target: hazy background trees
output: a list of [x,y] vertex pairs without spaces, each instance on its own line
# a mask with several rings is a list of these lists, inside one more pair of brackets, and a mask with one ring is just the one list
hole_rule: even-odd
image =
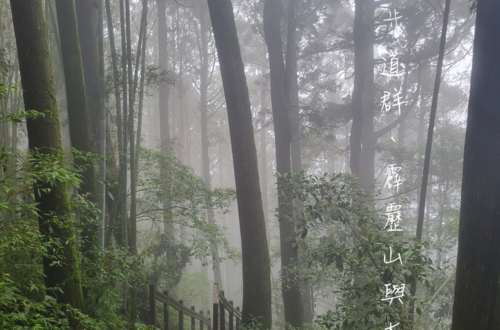
[[[450,326],[457,248],[463,151],[475,15],[467,1],[453,1],[451,7],[430,164],[429,180],[423,226],[421,255],[414,250],[424,150],[445,4],[434,0],[411,1],[239,0],[229,1],[103,0],[104,91],[105,109],[99,105],[98,1],[75,0],[75,16],[58,0],[24,0],[15,2],[41,6],[37,19],[47,21],[40,33],[47,38],[59,118],[65,162],[75,180],[65,180],[63,172],[53,170],[51,174],[73,186],[67,190],[73,205],[71,223],[76,229],[75,244],[84,267],[79,275],[85,297],[84,312],[111,328],[146,320],[146,283],[150,281],[182,298],[191,294],[193,284],[210,293],[209,283],[218,282],[235,305],[243,305],[244,315],[260,314],[265,327],[284,328],[286,321],[296,327],[316,320],[318,325],[334,324],[356,330],[403,314],[405,326],[424,329],[446,329]],[[6,246],[19,248],[23,245],[7,238],[22,226],[18,219],[32,220],[21,205],[36,202],[28,164],[24,161],[30,138],[25,123],[42,118],[25,119],[24,110],[46,110],[27,104],[22,92],[29,93],[22,72],[19,43],[32,43],[31,35],[16,42],[10,2],[0,0],[0,82],[2,87],[0,135],[2,150],[2,227],[2,272],[21,277],[14,267],[23,260],[36,266],[38,257],[19,257]],[[379,263],[383,252],[374,244],[387,242],[388,237],[375,235],[386,206],[394,198],[402,205],[404,233],[395,240],[409,263],[385,276],[370,260],[369,250]],[[410,291],[401,310],[383,309],[388,314],[370,314],[383,294],[383,283],[400,278],[417,286],[414,321],[405,319],[410,312]],[[98,210],[92,205],[97,201],[98,160],[87,152],[97,153],[106,133],[106,196],[104,252],[97,249]],[[381,102],[384,92],[400,87],[381,74],[390,51],[398,51],[404,104],[383,112]],[[363,204],[357,208],[338,204],[312,205],[306,195],[326,186],[329,190],[318,195],[327,200],[332,192],[349,194]],[[382,189],[388,164],[400,164],[404,182],[397,193]],[[356,185],[343,175],[322,185],[311,176],[353,173],[369,196],[358,195],[355,189],[340,189],[336,184]],[[343,219],[371,219],[359,242]],[[313,211],[322,216],[338,213],[325,227],[310,224],[318,219]],[[28,284],[14,281],[13,285],[30,299],[41,301],[43,296],[25,293]],[[395,34],[386,20],[396,9],[401,18]],[[210,309],[210,295],[199,294],[199,309]],[[26,270],[37,284],[43,281],[37,267]],[[366,295],[361,304],[355,305],[356,290]],[[77,58],[75,21],[77,25],[81,59]],[[99,111],[105,111],[105,133],[100,125]],[[362,280],[351,282],[354,268]],[[41,249],[34,249],[32,255],[42,257]],[[379,288],[369,293],[370,284]],[[85,96],[82,100],[82,78]]]

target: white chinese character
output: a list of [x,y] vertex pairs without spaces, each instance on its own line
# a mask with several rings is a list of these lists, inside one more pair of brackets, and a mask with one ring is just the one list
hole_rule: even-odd
[[401,179],[399,174],[398,173],[401,169],[401,167],[395,167],[396,164],[391,164],[387,170],[386,172],[387,176],[387,179],[385,185],[384,183],[384,187],[392,188],[393,186],[396,187],[396,191],[398,192],[398,189],[402,182],[402,179]]
[[384,329],[385,330],[392,330],[397,326],[400,324],[400,323],[393,325],[392,324],[390,321],[390,326],[389,327]]
[[390,92],[386,91],[384,91],[384,95],[380,98],[382,98],[382,107],[381,111],[385,111],[386,112],[390,110],[391,109],[391,105],[388,103],[387,102],[390,98]]
[[394,204],[395,205],[396,204],[392,203],[388,206],[386,211],[387,221],[384,227],[384,229],[388,227],[389,225],[389,230],[387,231],[401,231],[403,230],[397,228],[402,220],[401,219],[401,210],[400,212],[401,205],[397,205],[395,206],[400,207],[396,210],[391,212],[387,211],[392,207],[390,205]]
[[403,17],[401,16],[396,16],[399,14],[395,8],[394,11],[394,18],[390,10],[389,11],[389,17],[388,19],[384,19],[384,23],[385,21],[392,22],[390,23],[394,26],[392,27],[398,27],[398,23],[397,20]]
[[397,93],[393,94],[393,101],[397,104],[398,108],[398,113],[401,114],[401,110],[400,108],[402,103],[405,104],[403,103],[405,102],[401,102],[401,99],[402,87],[400,87],[399,92],[396,88],[395,91]]
[[[406,102],[402,102],[402,96],[401,98],[402,90],[401,86],[399,90],[395,89],[395,93],[393,94],[392,95],[393,102],[397,105],[398,109],[398,113],[401,114],[401,105],[405,103]],[[382,101],[382,106],[381,111],[385,111],[386,112],[390,110],[392,106],[391,105],[388,101],[389,101],[391,97],[391,93],[387,91],[384,91],[384,95],[381,97]]]
[[[389,73],[385,72],[380,73],[384,75],[391,77],[395,77],[403,75],[403,73],[399,73],[399,65],[396,51],[390,51],[389,55],[390,57],[390,68]],[[384,67],[383,71],[386,71],[386,65],[384,62]]]
[[386,255],[384,255],[384,263],[386,264],[395,262],[399,260],[402,266],[402,261],[400,253],[398,253],[399,257],[393,260],[392,259],[392,247],[390,247],[390,254],[389,261],[386,261]]
[[[404,295],[405,284],[397,285],[392,284],[392,289],[390,288],[391,284],[385,284],[386,290],[386,298],[380,300],[384,301],[389,300],[389,305],[391,305],[394,299],[398,299],[401,303],[403,303],[401,299]],[[395,295],[391,297],[388,296],[391,295]]]

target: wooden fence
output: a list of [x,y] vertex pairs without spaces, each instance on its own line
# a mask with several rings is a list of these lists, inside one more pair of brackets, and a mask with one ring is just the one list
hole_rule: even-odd
[[[233,301],[228,301],[224,295],[224,291],[219,292],[218,284],[216,282],[213,287],[213,329],[220,330],[240,330],[240,327],[242,315],[239,308],[233,306]],[[228,313],[227,323],[226,321],[226,310]]]
[[[156,301],[163,303],[163,330],[172,330],[169,323],[170,318],[169,311],[169,306],[178,311],[178,330],[184,330],[184,316],[190,317],[191,321],[191,330],[195,330],[197,320],[199,323],[199,330],[204,330],[205,326],[207,330],[240,330],[241,314],[239,307],[234,307],[232,301],[228,301],[224,296],[224,291],[219,291],[217,282],[214,286],[213,313],[213,320],[211,320],[209,310],[205,316],[201,310],[198,314],[192,305],[190,309],[183,305],[183,300],[176,301],[169,296],[167,291],[162,293],[156,290],[156,286],[151,283],[149,287],[150,295],[149,307],[150,315],[150,325],[157,327],[157,318]],[[227,323],[226,320],[226,311],[227,313]]]

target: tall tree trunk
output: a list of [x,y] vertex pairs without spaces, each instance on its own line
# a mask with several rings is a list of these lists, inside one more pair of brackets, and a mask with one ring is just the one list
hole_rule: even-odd
[[[177,35],[177,47],[179,55],[179,81],[177,84],[178,88],[179,120],[179,141],[181,149],[178,155],[180,160],[185,163],[185,157],[187,150],[185,134],[185,98],[184,75],[184,41],[185,37],[184,28],[178,22]],[[176,19],[179,20],[179,14]]]
[[[207,9],[202,1],[200,4],[200,26],[201,42],[200,57],[201,61],[200,80],[200,113],[202,157],[202,169],[203,179],[208,189],[211,190],[210,162],[209,155],[208,121],[208,90],[209,76],[208,72],[209,66],[208,42],[206,32],[209,27],[206,20],[206,13]],[[218,250],[216,246],[212,241],[210,245],[211,250],[214,276],[214,282],[218,283],[220,288],[223,288]],[[214,212],[210,207],[207,211],[207,220],[210,225],[215,225]]]
[[[300,117],[298,77],[297,69],[298,65],[297,60],[296,27],[296,0],[289,0],[288,7],[288,13],[286,55],[285,90],[289,100],[291,117],[291,127],[292,135],[290,147],[291,149],[291,166],[294,173],[300,173],[303,169],[301,155]],[[311,289],[311,284],[302,278],[299,278],[300,284],[299,283],[303,308],[303,322],[311,324],[314,316],[312,312]],[[306,267],[303,263],[304,251],[299,247],[298,254],[299,265]],[[297,212],[301,213],[303,208],[301,201],[296,198],[294,205]]]
[[92,150],[97,153],[99,150],[99,122],[100,118],[99,109],[100,96],[99,81],[99,63],[98,54],[97,31],[97,9],[96,2],[92,0],[76,0],[75,2],[78,26],[78,32],[84,73],[85,85],[85,91],[87,99],[87,103],[91,144]]
[[[162,82],[159,91],[159,105],[160,127],[160,132],[161,152],[171,154],[171,146],[169,122],[169,99],[170,89],[167,82]],[[158,24],[159,58],[160,70],[168,71],[168,54],[167,50],[168,38],[166,14],[166,0],[157,0],[158,12]],[[169,202],[165,197],[162,202],[164,211],[164,228],[165,232],[169,238],[169,244],[173,245],[174,235],[174,226],[170,215],[168,211],[169,207]],[[167,181],[167,166],[166,163],[162,172],[164,177],[162,181]]]
[[[123,134],[121,94],[120,89],[120,74],[118,68],[118,61],[116,51],[111,7],[110,0],[105,0],[107,20],[107,26],[111,56],[111,60],[113,75],[113,79],[116,115],[117,137],[120,166],[122,161],[121,154],[123,146],[122,143]],[[117,198],[110,198],[110,196],[106,195],[107,203],[106,201],[109,217],[109,225],[107,230],[105,240],[107,246],[109,244],[112,232],[118,224],[117,223],[118,215],[121,209],[120,196],[120,192],[118,186],[114,185],[114,186],[109,187],[109,192]],[[122,169],[117,170],[116,161],[109,162],[106,179],[110,182],[114,179],[118,179],[118,183],[122,181],[120,174]],[[111,143],[107,143],[107,146],[111,147]],[[110,155],[110,151],[108,148],[108,158]],[[117,241],[121,244],[122,240],[121,239]],[[112,154],[114,160],[114,151]]]
[[[45,22],[43,16],[41,0],[11,0],[11,8],[16,38],[20,70],[23,87],[24,103],[26,109],[42,112],[45,116],[34,119],[27,119],[29,150],[54,157],[62,164],[63,160],[59,119],[51,64],[49,56]],[[55,292],[59,301],[63,303],[68,303],[79,309],[83,308],[83,297],[77,255],[76,251],[74,230],[71,219],[71,213],[66,184],[62,183],[53,186],[49,183],[39,181],[35,183],[35,200],[38,204],[39,214],[38,220],[42,238],[46,242],[55,239],[66,243],[61,246],[62,256],[51,255],[43,256],[43,266],[46,284],[48,288],[60,287],[63,291]],[[70,325],[75,328],[79,323],[70,317]],[[50,266],[53,261],[59,261],[59,265]],[[47,253],[51,253],[50,248]]]
[[120,212],[121,222],[121,233],[122,245],[124,248],[128,248],[128,237],[127,233],[128,229],[127,222],[127,154],[128,128],[127,121],[128,109],[127,58],[127,48],[126,27],[125,0],[120,0],[120,21],[122,45],[121,53],[122,81],[122,93],[123,97],[122,99],[123,103],[122,112],[122,149],[120,152],[120,197],[121,208]]
[[[141,20],[139,33],[139,37],[136,55],[135,73],[132,78],[131,51],[131,46],[129,41],[127,50],[128,54],[128,61],[130,88],[129,101],[130,107],[128,123],[129,125],[130,163],[131,191],[130,214],[130,220],[129,245],[132,254],[137,255],[137,188],[138,166],[138,150],[136,148],[136,143],[134,131],[134,115],[135,97],[138,85],[138,78],[140,61],[145,55],[145,46],[146,36],[147,18],[148,0],[143,0]],[[139,304],[138,297],[139,286],[135,285],[131,290],[131,324],[134,325],[137,319],[138,307]],[[128,40],[130,40],[130,11],[128,1],[127,2],[127,30]],[[142,65],[141,80],[141,103],[140,116],[142,116],[142,97],[144,78],[144,65]],[[140,142],[140,129],[138,126],[138,132],[137,137]],[[139,116],[137,120],[142,121]]]
[[362,174],[361,176],[362,186],[365,191],[370,193],[373,192],[375,176],[375,149],[377,140],[374,136],[374,119],[375,115],[374,106],[374,68],[375,64],[374,57],[374,41],[375,37],[374,24],[374,15],[375,7],[374,0],[365,0],[365,5],[363,17],[363,44],[360,48],[362,49],[360,56],[362,59],[364,67],[362,69],[364,80],[361,94],[363,114],[362,133],[362,153],[361,158],[362,166]]
[[[120,171],[119,175],[120,191],[120,203],[121,233],[121,238],[122,248],[128,250],[128,236],[127,213],[127,149],[128,134],[127,117],[128,113],[127,66],[127,43],[128,41],[126,35],[126,15],[125,0],[120,0],[120,20],[121,42],[121,46],[122,92],[123,97],[122,120],[122,150],[120,150]],[[126,283],[123,283],[121,314],[126,315],[127,310],[127,304],[128,288]]]
[[107,121],[105,103],[105,85],[104,46],[104,22],[103,13],[104,9],[103,4],[104,0],[98,0],[98,41],[99,63],[99,132],[99,153],[101,157],[99,161],[99,182],[100,180],[98,195],[99,208],[101,212],[101,228],[99,232],[98,244],[101,250],[104,249],[105,243],[104,238],[105,240],[106,198],[106,187],[104,182],[106,178],[106,162],[107,146],[106,142],[107,132]]
[[[143,49],[143,45],[146,39],[147,10],[148,2],[147,0],[143,0],[143,3],[141,19],[135,65],[134,76],[130,79],[131,83],[129,102],[129,111],[128,128],[129,134],[130,156],[131,197],[130,208],[130,222],[129,245],[133,254],[137,254],[137,226],[136,222],[137,210],[137,177],[138,173],[135,167],[138,162],[136,146],[134,126],[135,102],[135,96],[137,92],[138,84],[139,67],[141,66],[141,59],[144,54]],[[129,71],[131,71],[131,64],[129,60]],[[142,71],[141,80],[144,75],[144,71]],[[129,48],[128,51],[132,52]]]
[[[417,226],[416,231],[417,245],[417,249],[419,249],[419,242],[421,241],[424,221],[427,188],[429,176],[430,161],[433,138],[435,120],[437,109],[437,105],[439,93],[439,88],[441,80],[441,75],[443,63],[446,39],[446,34],[448,23],[448,19],[450,8],[450,0],[446,0],[443,18],[443,24],[439,52],[435,82],[433,93],[426,146],[423,171],[422,183],[419,200]],[[416,297],[417,283],[415,280],[411,285],[410,291],[413,297]],[[414,309],[415,299],[410,300],[410,317],[413,317]]]
[[361,163],[362,151],[361,153],[363,118],[363,98],[365,74],[364,51],[364,38],[365,40],[363,25],[366,0],[355,0],[355,14],[353,30],[354,48],[354,66],[354,83],[352,97],[352,114],[353,118],[352,122],[350,138],[350,167],[352,175],[356,175],[361,183],[362,173]]
[[[264,30],[266,43],[268,48],[271,86],[271,96],[272,110],[274,122],[276,153],[276,167],[279,175],[284,175],[291,172],[291,152],[290,147],[292,136],[290,112],[290,105],[287,93],[285,70],[283,56],[280,24],[282,13],[280,0],[266,0],[264,6]],[[295,240],[295,232],[293,223],[288,220],[293,216],[293,201],[290,190],[283,186],[279,177],[278,179],[278,202],[280,237],[281,267],[282,289],[285,317],[285,322],[296,328],[301,327],[303,322],[303,308],[300,291],[293,276],[292,268],[298,267],[298,257],[293,247]]]
[[500,2],[491,0],[478,0],[474,43],[470,93],[464,152],[462,186],[456,280],[451,330],[485,330],[498,329],[498,313],[495,317],[495,308],[498,308],[500,264],[500,220],[500,170],[500,129],[500,100],[498,93],[500,86],[500,55],[497,42],[500,35],[500,25],[498,19],[500,12]]
[[221,72],[227,108],[234,167],[237,198],[242,247],[243,279],[243,323],[248,323],[250,315],[261,318],[263,329],[270,329],[272,325],[271,298],[270,264],[259,180],[257,157],[249,97],[234,17],[232,4],[230,0],[208,0],[208,4]]
[[[88,133],[87,110],[82,63],[78,36],[77,23],[74,2],[65,0],[56,0],[57,18],[58,22],[66,89],[67,107],[70,131],[71,146],[81,152],[92,152]],[[85,160],[76,158],[74,163],[85,168],[82,173],[83,179],[79,189],[79,193],[86,196],[92,203],[97,203],[97,197],[96,192],[97,188],[93,164],[91,160]],[[87,257],[92,258],[91,250],[96,247],[98,236],[98,227],[90,224],[84,224],[82,251]]]
[[267,173],[267,150],[266,133],[267,129],[266,118],[266,108],[265,110],[266,100],[265,98],[266,94],[266,84],[264,79],[265,75],[262,78],[261,90],[260,107],[260,116],[261,124],[260,141],[261,157],[260,172],[262,196],[264,214],[266,226],[266,231],[267,237],[268,245],[269,247],[271,243],[270,224],[268,217],[268,210]]

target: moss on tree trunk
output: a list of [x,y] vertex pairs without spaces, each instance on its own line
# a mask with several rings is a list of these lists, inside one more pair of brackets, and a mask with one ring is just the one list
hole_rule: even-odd
[[[11,0],[11,8],[17,45],[25,108],[42,112],[45,116],[34,119],[27,119],[27,125],[29,145],[30,150],[51,156],[62,164],[63,162],[59,119],[46,32],[46,25],[43,17],[42,4],[40,0]],[[45,282],[48,288],[61,287],[64,293],[57,293],[57,299],[63,303],[68,303],[77,308],[83,308],[83,299],[77,255],[75,245],[75,237],[70,214],[70,207],[66,184],[62,183],[53,186],[44,182],[35,182],[35,197],[39,210],[39,226],[44,241],[57,240],[61,243],[62,255],[53,255],[51,249],[43,258],[43,267],[45,276]],[[51,266],[54,260],[59,262]],[[76,325],[72,319],[72,326]]]

